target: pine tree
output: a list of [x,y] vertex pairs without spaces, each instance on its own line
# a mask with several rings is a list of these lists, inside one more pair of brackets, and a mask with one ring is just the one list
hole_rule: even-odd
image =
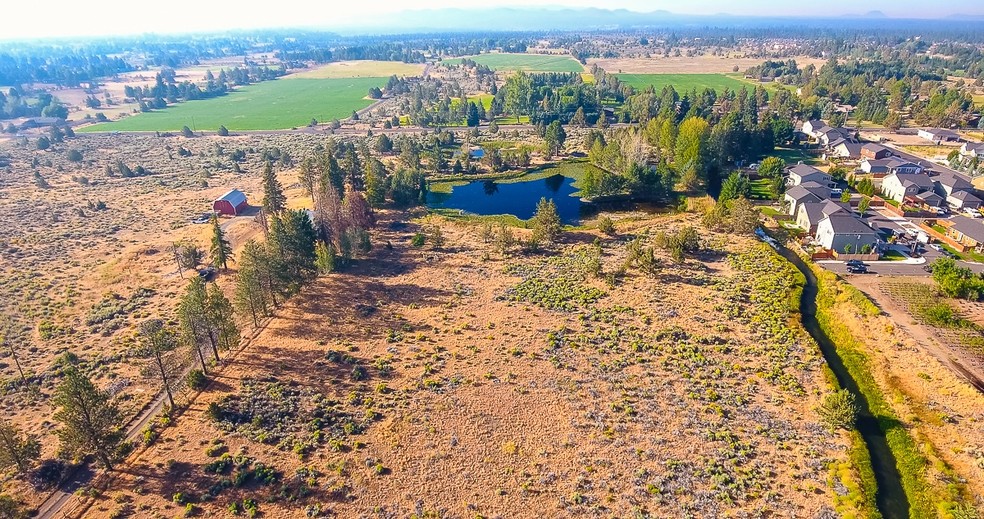
[[232,257],[232,248],[229,242],[225,239],[223,231],[219,224],[217,216],[213,214],[211,220],[213,234],[211,239],[210,258],[213,265],[217,266],[221,266],[224,270],[228,270],[227,263]]
[[578,107],[570,122],[571,125],[583,128],[587,126],[585,113],[583,107]]
[[286,196],[284,195],[283,188],[276,176],[270,161],[266,161],[262,181],[264,196],[262,204],[267,213],[271,215],[278,214],[286,208]]
[[263,246],[252,240],[243,245],[242,256],[239,262],[233,301],[233,306],[241,315],[252,318],[254,326],[259,326],[259,317],[268,315],[267,302],[263,284],[261,268],[263,264],[262,256],[264,252]]
[[7,469],[15,466],[19,474],[24,474],[29,470],[32,464],[40,456],[40,444],[36,436],[25,434],[15,425],[0,416],[0,469]]
[[316,245],[315,250],[315,264],[319,274],[324,275],[336,271],[337,253],[332,245],[323,241],[319,240]]
[[219,346],[224,349],[228,350],[237,346],[241,338],[240,331],[234,320],[234,308],[217,284],[212,284],[207,291],[207,304],[206,309],[208,318],[216,334]]
[[366,197],[369,203],[373,207],[379,207],[384,204],[388,181],[386,174],[385,166],[378,159],[371,159],[366,162],[365,171],[365,179]]
[[124,436],[121,430],[121,416],[119,410],[111,401],[109,394],[96,388],[89,378],[80,372],[76,366],[69,366],[65,371],[63,380],[56,390],[52,402],[59,408],[53,418],[64,426],[57,432],[61,442],[61,452],[77,458],[92,455],[96,456],[108,469],[112,470],[113,464]]
[[196,276],[189,284],[185,294],[179,303],[178,312],[181,339],[186,344],[194,348],[198,355],[203,372],[207,373],[207,365],[203,351],[204,347],[210,347],[217,363],[220,359],[218,352],[218,336],[208,317],[208,295],[204,280]]
[[180,381],[180,363],[173,353],[177,346],[177,339],[173,331],[166,327],[161,319],[153,319],[142,322],[139,328],[139,334],[142,344],[142,352],[151,358],[143,371],[147,376],[159,378],[168,400],[171,409],[176,408],[172,392],[173,387]]

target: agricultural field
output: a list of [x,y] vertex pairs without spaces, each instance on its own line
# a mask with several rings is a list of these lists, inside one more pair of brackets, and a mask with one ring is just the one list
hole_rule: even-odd
[[725,89],[736,91],[744,87],[751,89],[750,84],[741,80],[733,78],[723,74],[616,74],[619,80],[624,82],[639,90],[654,86],[657,93],[666,86],[671,85],[679,93],[689,92],[696,88],[698,92],[710,87],[719,92]]
[[[467,56],[466,58],[487,66],[496,71],[520,71],[543,72],[582,72],[585,68],[570,56],[564,55],[548,55],[501,53],[490,53],[481,55]],[[460,64],[461,58],[443,60],[444,64]]]
[[[619,239],[597,234],[571,237],[563,246],[542,255],[505,254],[480,238],[482,223],[454,223],[431,216],[399,228],[384,214],[375,239],[393,244],[351,270],[319,279],[284,308],[248,349],[237,355],[181,419],[133,462],[95,503],[88,517],[104,517],[128,506],[151,515],[175,516],[189,503],[206,515],[254,509],[270,517],[325,513],[355,517],[384,512],[392,516],[513,516],[518,509],[539,516],[597,513],[625,516],[641,508],[660,516],[716,516],[767,511],[785,516],[852,510],[857,485],[846,456],[846,437],[823,428],[814,409],[827,387],[816,348],[791,329],[787,295],[796,278],[770,250],[747,239],[705,234],[710,251],[676,264],[660,253],[661,271],[652,277],[637,270],[614,274],[628,258],[623,240],[635,237],[648,244],[658,232],[678,232],[693,217],[659,217],[618,224]],[[441,226],[447,241],[440,249],[410,245],[415,231]]]
[[395,76],[419,76],[423,71],[425,66],[421,64],[411,64],[393,61],[358,60],[360,61],[346,61],[330,63],[313,69],[290,74],[283,79],[323,79],[346,78],[374,78]]
[[121,120],[84,127],[81,132],[134,132],[179,131],[184,125],[194,130],[216,131],[222,124],[230,130],[273,130],[307,126],[313,118],[321,122],[350,117],[352,110],[360,110],[373,104],[367,97],[368,88],[385,86],[386,77],[370,78],[298,79],[281,79],[263,82],[239,88],[224,96],[180,103],[161,110],[134,115]]

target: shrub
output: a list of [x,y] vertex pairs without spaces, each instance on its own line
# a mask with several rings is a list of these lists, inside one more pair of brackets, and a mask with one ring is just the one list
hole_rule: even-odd
[[610,217],[606,216],[602,216],[598,222],[598,229],[607,235],[614,235],[616,232],[615,226],[613,221]]
[[827,425],[832,429],[842,428],[843,429],[851,429],[855,423],[859,409],[855,401],[855,396],[846,389],[842,389],[835,392],[827,394],[818,410],[819,413]]
[[199,369],[192,369],[188,374],[186,380],[188,387],[195,390],[202,389],[207,382],[207,378],[203,371]]
[[425,244],[426,240],[426,235],[418,231],[413,237],[411,241],[411,245],[415,247],[421,247]]

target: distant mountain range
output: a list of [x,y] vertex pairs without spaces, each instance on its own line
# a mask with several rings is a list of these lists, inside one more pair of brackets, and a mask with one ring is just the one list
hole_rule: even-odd
[[[891,19],[880,11],[871,11],[864,14],[842,15],[833,12],[827,17],[807,16],[797,17],[738,16],[729,14],[691,15],[674,13],[664,10],[637,12],[625,9],[524,7],[503,7],[464,9],[460,8],[409,10],[393,13],[381,13],[347,25],[349,29],[369,29],[384,32],[395,30],[406,32],[411,30],[428,31],[498,31],[581,30],[618,28],[637,28],[693,24],[705,24],[719,26],[762,26],[808,22],[826,19],[833,21],[855,20],[859,22],[884,23]],[[950,20],[973,21],[984,20],[983,15],[952,15],[945,18]],[[941,14],[937,21],[946,16]]]

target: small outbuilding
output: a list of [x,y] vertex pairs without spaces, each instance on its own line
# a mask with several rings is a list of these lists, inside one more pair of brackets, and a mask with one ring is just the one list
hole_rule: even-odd
[[246,195],[239,190],[233,189],[223,195],[213,202],[213,210],[218,214],[223,215],[236,216],[249,207],[247,200]]

